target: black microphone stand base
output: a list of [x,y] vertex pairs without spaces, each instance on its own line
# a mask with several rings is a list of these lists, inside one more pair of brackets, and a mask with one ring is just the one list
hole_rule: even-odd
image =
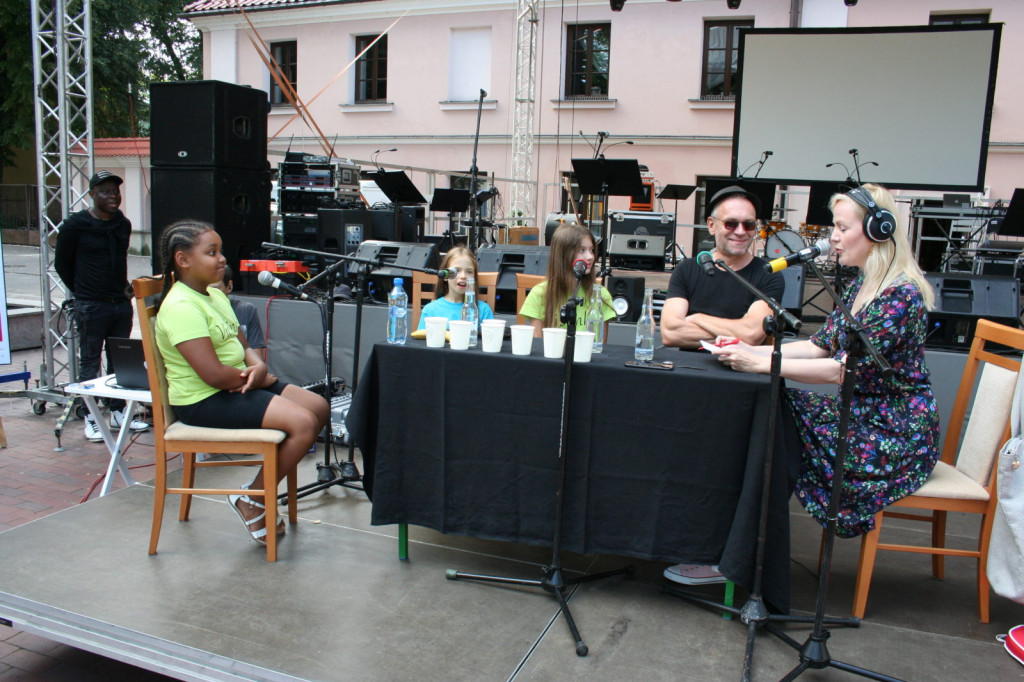
[[631,564],[618,569],[594,574],[590,574],[567,580],[563,576],[562,569],[557,566],[545,566],[542,570],[542,578],[538,580],[466,573],[455,569],[448,569],[445,574],[447,580],[466,580],[531,587],[538,587],[555,597],[559,604],[560,610],[565,619],[575,643],[576,654],[581,657],[587,656],[589,651],[582,639],[568,605],[566,593],[570,588],[580,584],[619,575],[631,575],[636,570]]
[[830,667],[863,677],[886,682],[903,682],[899,679],[832,659],[828,651],[827,641],[830,636],[829,630],[812,633],[802,645],[791,638],[783,632],[772,626],[765,626],[769,632],[799,652],[800,663],[783,678],[781,682],[789,682],[795,679],[808,669],[822,669]]

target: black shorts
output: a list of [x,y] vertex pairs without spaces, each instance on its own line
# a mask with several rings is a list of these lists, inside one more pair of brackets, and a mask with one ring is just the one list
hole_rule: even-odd
[[261,428],[265,413],[270,402],[275,395],[280,395],[288,384],[279,380],[265,388],[248,391],[244,393],[236,392],[220,391],[205,399],[189,405],[179,406],[172,406],[178,420],[193,426],[234,429]]

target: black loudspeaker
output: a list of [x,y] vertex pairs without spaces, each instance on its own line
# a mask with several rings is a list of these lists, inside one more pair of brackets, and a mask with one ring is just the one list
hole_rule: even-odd
[[[411,292],[412,271],[398,266],[407,266],[419,269],[436,269],[439,262],[439,254],[436,244],[426,244],[390,242],[372,240],[363,242],[356,251],[355,257],[363,259],[379,259],[386,265],[371,272],[368,283],[368,295],[379,301],[386,301],[395,277],[404,278],[406,293]],[[353,264],[349,266],[348,275],[353,281],[357,277],[359,265]]]
[[612,267],[628,268],[641,270],[658,271],[664,271],[666,238],[662,236],[629,234],[612,234],[610,240],[609,255]]
[[613,303],[619,322],[625,322],[629,323],[636,322],[639,318],[643,302],[645,283],[645,277],[629,277],[609,276],[605,285],[612,297]]
[[953,273],[926,273],[926,278],[936,291],[935,309],[928,313],[929,329],[926,343],[928,347],[962,350],[968,350],[972,342],[978,318],[983,318],[1015,328],[1019,327],[1019,283],[1015,278]]
[[785,284],[784,292],[781,301],[779,301],[784,308],[798,317],[802,317],[802,304],[804,292],[805,270],[803,265],[789,267],[782,271]]
[[317,212],[318,227],[317,240],[318,250],[335,253],[351,254],[356,251],[361,243],[372,236],[372,220],[371,211],[363,209],[322,209]]
[[516,273],[540,275],[547,275],[549,248],[542,246],[493,245],[479,248],[476,253],[478,272],[499,272],[496,290],[496,312],[516,312]]
[[222,238],[224,255],[235,272],[239,272],[239,262],[261,248],[262,242],[270,240],[270,171],[213,168],[173,169],[152,168],[151,210],[153,231],[152,258],[154,271],[160,271],[162,264],[161,244],[164,229],[175,221],[188,218],[204,221],[213,225]]
[[267,115],[269,111],[268,94],[261,90],[219,81],[201,81],[152,83],[150,87],[151,109],[151,164],[156,167],[179,166],[213,166],[252,169],[267,169]]

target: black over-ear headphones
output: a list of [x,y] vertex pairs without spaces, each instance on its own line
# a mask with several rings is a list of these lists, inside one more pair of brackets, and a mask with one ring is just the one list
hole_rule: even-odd
[[879,206],[869,192],[862,187],[855,187],[845,195],[867,210],[863,222],[863,229],[865,234],[870,241],[878,243],[886,241],[892,238],[896,227],[896,219],[892,212]]

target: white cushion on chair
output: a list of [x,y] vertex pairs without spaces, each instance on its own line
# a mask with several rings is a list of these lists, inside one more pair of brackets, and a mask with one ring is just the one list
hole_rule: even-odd
[[996,454],[1004,439],[1004,431],[1008,422],[1018,373],[987,362],[983,368],[956,462],[957,469],[981,485],[988,484]]
[[936,466],[923,486],[912,494],[916,496],[985,501],[989,499],[989,495],[986,489],[971,478],[953,467],[940,461]]
[[285,439],[286,433],[282,431],[273,429],[227,429],[193,426],[177,421],[166,428],[164,436],[165,441],[205,441],[228,442],[257,442],[280,443]]

